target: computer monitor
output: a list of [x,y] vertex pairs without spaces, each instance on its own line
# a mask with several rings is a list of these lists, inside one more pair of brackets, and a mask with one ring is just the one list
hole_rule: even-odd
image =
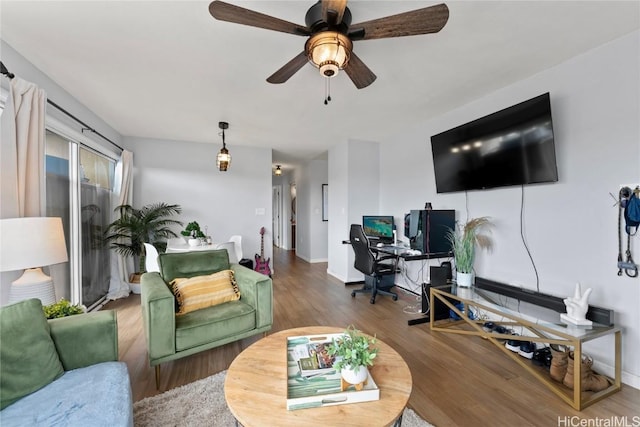
[[394,218],[393,216],[372,215],[364,215],[362,222],[364,234],[369,238],[379,240],[383,242],[389,243],[393,242]]

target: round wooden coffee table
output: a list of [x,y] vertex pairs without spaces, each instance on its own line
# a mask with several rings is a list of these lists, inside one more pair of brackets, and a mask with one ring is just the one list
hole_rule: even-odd
[[327,426],[335,425],[348,426],[391,426],[399,420],[408,401],[412,388],[412,379],[410,371],[406,363],[396,351],[382,341],[377,341],[379,352],[370,371],[380,391],[380,400],[332,406],[294,410],[287,410],[287,337],[294,336],[339,333],[344,332],[345,328],[316,326],[291,329],[275,333],[253,344],[237,356],[228,369],[224,386],[225,398],[231,412],[239,423],[246,427],[259,426]]

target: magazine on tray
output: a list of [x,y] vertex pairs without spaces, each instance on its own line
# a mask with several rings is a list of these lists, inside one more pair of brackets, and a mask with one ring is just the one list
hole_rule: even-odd
[[379,390],[370,374],[361,390],[356,390],[354,386],[343,382],[340,373],[332,366],[338,359],[328,354],[328,346],[335,340],[345,335],[343,334],[328,334],[322,335],[295,336],[287,338],[287,361],[288,365],[287,396],[287,409],[291,410],[375,400],[379,400]]

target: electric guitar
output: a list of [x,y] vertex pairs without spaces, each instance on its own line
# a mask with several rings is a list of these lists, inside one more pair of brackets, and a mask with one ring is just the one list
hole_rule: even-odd
[[265,228],[261,227],[260,231],[261,239],[261,250],[260,255],[256,254],[255,257],[255,271],[266,275],[271,276],[271,271],[269,266],[270,258],[265,260],[264,255],[264,240]]

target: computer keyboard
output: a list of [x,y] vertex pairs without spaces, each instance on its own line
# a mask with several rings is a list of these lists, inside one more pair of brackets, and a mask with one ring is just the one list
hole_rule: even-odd
[[389,244],[382,246],[385,248],[397,250],[406,250],[410,249],[409,247],[396,245]]

